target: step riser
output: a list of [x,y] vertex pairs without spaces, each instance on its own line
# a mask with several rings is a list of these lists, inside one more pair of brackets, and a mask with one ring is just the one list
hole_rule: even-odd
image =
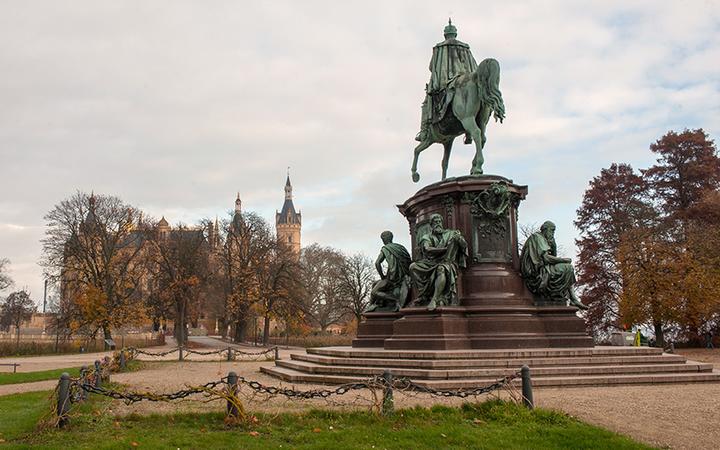
[[578,365],[605,365],[620,364],[624,365],[647,364],[683,364],[687,361],[684,357],[667,355],[659,356],[625,357],[593,357],[559,358],[519,359],[507,360],[403,360],[343,358],[337,358],[306,354],[292,354],[291,359],[326,365],[383,367],[390,366],[423,369],[456,369],[479,368],[498,368],[503,367],[518,368],[524,365],[535,367],[569,366]]
[[[354,376],[366,376],[382,375],[383,371],[389,369],[396,377],[408,377],[416,380],[423,379],[451,379],[474,378],[498,378],[515,373],[517,369],[456,370],[455,371],[406,369],[389,367],[385,368],[378,368],[310,365],[306,363],[280,360],[276,362],[278,366],[306,373]],[[687,364],[683,365],[617,366],[532,368],[533,376],[580,376],[669,373],[687,373],[708,372],[712,371],[712,366],[705,364]]]
[[[648,384],[674,384],[716,382],[720,382],[720,373],[700,373],[696,374],[654,376],[602,377],[564,378],[549,378],[533,377],[533,387],[537,388],[552,387],[609,386]],[[336,377],[324,375],[314,375],[268,367],[262,367],[261,371],[287,382],[301,382],[317,384],[344,384],[356,381],[363,380],[363,378],[341,377]],[[489,384],[497,380],[492,379],[467,381],[455,380],[446,383],[438,382],[418,382],[418,384],[440,389],[458,389],[463,388],[468,389]],[[515,379],[514,384],[519,387],[521,382]]]
[[640,347],[610,347],[606,348],[560,349],[529,349],[507,350],[488,350],[478,351],[472,350],[450,351],[390,351],[362,349],[344,350],[337,348],[311,348],[306,350],[308,354],[336,357],[396,359],[426,359],[433,360],[440,359],[444,360],[451,359],[519,359],[551,357],[602,356],[625,356],[662,355],[662,350],[658,348]]

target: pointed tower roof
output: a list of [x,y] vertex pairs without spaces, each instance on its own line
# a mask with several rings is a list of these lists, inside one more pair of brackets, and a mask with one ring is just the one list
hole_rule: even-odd
[[169,225],[169,224],[166,219],[165,219],[163,215],[162,217],[158,223],[157,224],[158,227],[168,227]]
[[285,186],[285,200],[281,212],[276,214],[276,224],[301,224],[301,217],[300,213],[296,212],[292,199],[292,187],[289,176],[289,169]]

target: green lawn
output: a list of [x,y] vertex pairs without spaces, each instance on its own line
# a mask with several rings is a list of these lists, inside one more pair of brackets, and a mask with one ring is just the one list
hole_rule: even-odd
[[279,448],[320,448],[435,449],[500,448],[567,449],[643,449],[650,448],[625,437],[578,421],[558,412],[539,410],[529,411],[518,405],[497,401],[465,405],[461,408],[437,407],[400,410],[390,417],[381,417],[365,412],[333,412],[316,410],[303,414],[257,415],[257,423],[244,427],[229,428],[224,425],[222,413],[113,417],[107,410],[107,400],[96,398],[76,409],[66,430],[35,430],[35,423],[47,410],[47,398],[49,392],[0,397],[0,418],[14,417],[10,421],[0,420],[0,432],[8,448],[130,448],[233,448],[256,449]]
[[23,383],[55,379],[57,381],[63,372],[68,372],[73,377],[79,377],[79,368],[73,367],[74,368],[53,369],[44,371],[26,372],[10,373],[0,372],[0,385]]
[[[4,372],[0,373],[0,385],[35,382],[37,381],[52,380],[59,380],[59,379],[63,372],[68,372],[71,377],[78,377],[80,369],[76,366],[71,368],[53,369],[52,370],[29,372],[7,373]],[[140,370],[142,367],[143,361],[134,360],[127,363],[127,371],[133,371]]]

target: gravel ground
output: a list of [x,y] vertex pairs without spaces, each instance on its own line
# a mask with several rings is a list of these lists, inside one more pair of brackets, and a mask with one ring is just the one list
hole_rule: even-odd
[[[720,439],[720,383],[704,384],[620,386],[588,388],[544,388],[535,390],[535,403],[541,407],[561,410],[584,421],[621,433],[655,446],[683,449],[716,449]],[[113,381],[125,384],[134,390],[158,392],[173,392],[189,385],[199,385],[224,377],[231,370],[250,380],[255,380],[267,385],[294,387],[259,372],[259,367],[273,363],[267,361],[251,362],[197,361],[215,358],[191,355],[195,361],[178,362],[174,354],[165,361],[148,361],[143,371],[113,375]],[[260,395],[251,395],[251,390],[246,387],[241,389],[241,396],[248,411],[274,413],[306,410],[310,408],[357,409],[370,409],[377,402],[367,390],[333,399],[299,400],[288,400],[283,397],[271,398]],[[162,403],[146,402],[130,405],[115,400],[109,407],[110,412],[117,415],[206,411],[218,411],[224,408],[223,401]],[[401,408],[416,405],[446,404],[454,406],[463,402],[459,399],[443,399],[411,395],[396,392],[396,407]],[[720,365],[720,350],[687,349],[677,351],[692,360],[708,362]],[[0,396],[10,393],[7,389],[38,390],[53,388],[55,381],[0,386]],[[299,390],[329,387],[301,384],[293,386]],[[518,393],[503,392],[490,395],[508,398]],[[243,347],[247,351],[259,351],[258,347]],[[286,358],[290,350],[282,350],[281,356]],[[226,343],[219,343],[216,347],[225,347]]]

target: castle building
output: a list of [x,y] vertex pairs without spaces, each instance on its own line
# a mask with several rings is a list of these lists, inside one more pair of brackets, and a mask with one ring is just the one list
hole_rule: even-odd
[[288,245],[295,254],[299,255],[301,247],[301,212],[296,212],[292,198],[292,186],[288,174],[285,186],[285,200],[281,211],[276,213],[276,229],[278,240]]

